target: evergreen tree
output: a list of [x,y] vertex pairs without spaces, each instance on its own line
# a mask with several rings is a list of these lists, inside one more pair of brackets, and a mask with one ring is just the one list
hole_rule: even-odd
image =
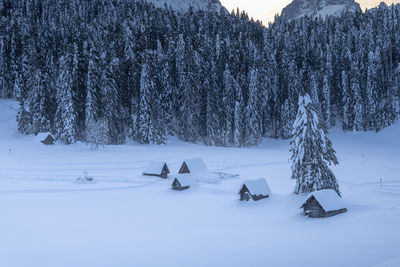
[[293,124],[293,120],[291,118],[291,108],[289,103],[289,99],[286,99],[284,103],[281,108],[281,119],[280,117],[281,125],[281,136],[286,139],[291,137],[292,128]]
[[146,61],[143,64],[142,68],[142,72],[140,82],[140,97],[139,108],[138,129],[138,138],[141,143],[148,144],[152,142],[154,133],[153,123],[152,119],[151,106],[152,101],[151,96],[151,91],[154,90],[154,83],[151,76],[149,62],[146,57]]
[[311,89],[311,94],[310,94],[312,101],[317,109],[318,110],[320,110],[321,106],[320,105],[319,94],[318,89],[319,87],[315,76],[314,73],[311,73],[310,80],[310,85],[309,85]]
[[366,93],[367,93],[366,118],[367,122],[366,122],[368,130],[373,130],[377,129],[376,113],[377,109],[377,100],[378,102],[377,95],[378,90],[377,83],[377,72],[376,67],[375,56],[373,52],[368,53],[368,63],[367,84]]
[[89,121],[86,127],[87,134],[88,132],[87,141],[91,146],[93,149],[98,150],[100,146],[105,146],[108,142],[108,134],[109,130],[108,128],[108,124],[105,120],[101,119],[98,121]]
[[29,134],[33,133],[32,126],[32,117],[30,112],[29,93],[29,89],[27,86],[26,80],[22,77],[26,77],[28,74],[29,68],[27,55],[24,53],[21,57],[21,70],[18,76],[19,83],[20,87],[20,91],[17,99],[19,103],[19,108],[16,120],[17,120],[18,128],[19,131],[24,134]]
[[291,143],[292,175],[292,179],[296,180],[295,194],[300,194],[309,193],[317,190],[326,189],[334,189],[340,196],[340,190],[333,172],[330,170],[329,165],[338,163],[331,141],[327,137],[328,132],[325,123],[319,117],[318,112],[312,103],[309,95],[299,96],[299,106],[296,120],[293,126],[293,131]]
[[68,52],[66,55],[60,57],[59,64],[59,68],[60,66],[57,82],[57,109],[55,117],[56,134],[56,138],[63,142],[67,144],[75,143],[76,137],[76,114],[73,106],[72,89],[71,87],[72,83],[72,77],[71,73],[72,67],[72,60],[71,56]]
[[[5,43],[4,39],[5,35],[2,33],[0,33],[0,98],[6,98],[6,75],[6,68],[5,63],[6,65],[5,58]],[[2,22],[1,20],[0,23]]]
[[206,101],[206,126],[207,140],[207,144],[213,146],[221,144],[220,138],[219,117],[217,112],[219,104],[218,101],[220,98],[219,94],[218,79],[215,69],[215,63],[212,59],[211,65],[210,80],[210,86]]
[[103,100],[102,103],[105,103],[103,119],[108,123],[108,136],[110,144],[120,144],[124,142],[123,130],[121,113],[121,106],[118,87],[119,60],[113,56],[107,63],[102,73],[101,84]]
[[323,118],[328,129],[329,128],[331,127],[331,102],[330,98],[331,96],[330,91],[330,87],[329,80],[327,75],[325,75],[323,79],[323,87],[322,91],[323,95],[322,109],[323,113]]
[[45,86],[44,74],[41,69],[36,67],[32,64],[30,67],[30,74],[32,74],[28,81],[28,86],[31,90],[28,95],[28,96],[31,101],[28,102],[30,105],[29,109],[32,116],[32,133],[48,132],[50,129],[50,122],[48,118],[49,114],[47,109],[48,107],[49,96]]
[[241,88],[237,84],[235,87],[236,94],[235,92],[236,97],[234,113],[234,121],[233,138],[233,142],[236,147],[240,147],[243,146],[243,132],[244,116],[243,118],[244,106],[242,92]]
[[357,131],[361,131],[363,128],[363,105],[361,96],[360,79],[359,71],[358,66],[358,57],[354,57],[351,66],[350,91],[352,96],[352,109],[353,107],[352,122],[353,130]]
[[155,66],[157,73],[157,83],[155,93],[155,106],[160,107],[154,111],[155,118],[157,131],[157,140],[155,140],[155,143],[160,144],[165,144],[167,141],[168,128],[171,124],[172,118],[172,100],[173,88],[170,75],[170,69],[168,61],[165,57],[162,46],[160,41],[158,41],[156,54],[157,60],[157,66]]
[[353,127],[350,127],[351,123],[350,122],[350,106],[351,96],[349,90],[347,73],[344,71],[342,71],[341,83],[342,85],[342,98],[343,112],[342,117],[343,123],[343,127],[344,131],[349,130]]
[[86,100],[86,93],[87,77],[88,65],[86,52],[87,46],[86,40],[84,43],[73,43],[73,57],[72,78],[72,82],[74,109],[76,112],[76,131],[77,129],[76,138],[79,140],[85,140],[85,118],[86,110],[85,106]]
[[197,53],[191,54],[192,48],[188,45],[185,55],[185,59],[187,62],[185,68],[183,85],[182,86],[181,105],[179,117],[179,135],[182,140],[186,142],[190,142],[194,143],[198,140],[199,126],[199,119],[198,117],[200,113],[200,98],[198,84],[198,80],[199,78],[196,74],[196,67],[199,67]]
[[256,70],[251,70],[249,76],[249,97],[248,102],[246,108],[246,122],[245,134],[246,132],[245,139],[245,145],[247,146],[260,144],[262,140],[262,136],[260,126],[260,116],[259,111],[257,107],[259,94],[259,90],[257,82],[258,80],[258,75]]
[[392,109],[394,113],[394,119],[397,119],[400,115],[400,63],[395,70],[395,71],[392,88]]
[[234,99],[235,90],[234,89],[235,85],[235,81],[230,72],[228,65],[226,65],[225,70],[223,74],[223,97],[222,101],[223,107],[223,118],[222,120],[223,124],[221,128],[222,134],[222,146],[228,146],[233,140],[232,132],[233,126],[233,122],[234,110],[235,106]]
[[85,125],[86,141],[91,140],[91,135],[98,134],[93,131],[94,127],[88,127],[94,123],[100,121],[100,108],[101,104],[100,87],[99,80],[100,82],[100,70],[98,54],[95,44],[91,41],[90,46],[87,76],[86,91],[85,121]]

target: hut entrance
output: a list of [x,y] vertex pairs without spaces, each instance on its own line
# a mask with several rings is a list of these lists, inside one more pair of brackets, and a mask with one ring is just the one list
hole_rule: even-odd
[[250,193],[248,192],[243,192],[241,196],[241,200],[244,201],[249,201],[251,197]]

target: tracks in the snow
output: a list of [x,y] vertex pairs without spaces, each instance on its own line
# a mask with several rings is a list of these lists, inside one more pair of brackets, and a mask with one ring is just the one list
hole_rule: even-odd
[[355,190],[365,192],[367,193],[380,194],[395,196],[396,196],[400,197],[400,180],[382,180],[382,181],[363,183],[352,183],[341,181],[340,182],[347,185],[351,187],[350,191],[351,190]]
[[[150,181],[143,183],[139,183],[138,181],[135,185],[123,186],[117,186],[113,187],[107,186],[108,187],[74,188],[52,189],[32,189],[12,190],[0,190],[0,194],[16,194],[39,193],[63,193],[86,192],[92,192],[111,191],[115,191],[126,190],[145,187],[158,183],[161,180],[153,180],[155,181]],[[85,186],[89,186],[92,184],[86,184],[88,185],[83,185]]]

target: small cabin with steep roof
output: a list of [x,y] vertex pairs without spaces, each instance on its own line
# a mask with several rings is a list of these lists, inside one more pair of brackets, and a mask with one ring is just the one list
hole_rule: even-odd
[[193,175],[189,174],[178,174],[174,179],[174,180],[171,186],[173,190],[182,191],[194,186],[197,184],[197,180]]
[[209,172],[205,164],[201,158],[191,158],[193,159],[188,159],[183,162],[179,171],[179,174],[184,174],[188,173],[197,174],[204,174],[209,173]]
[[323,218],[333,216],[342,213],[346,212],[347,210],[346,206],[342,199],[337,193],[337,192],[331,189],[325,189],[310,193],[301,207],[303,210],[304,215],[309,217],[316,218]]
[[267,182],[264,178],[259,178],[261,179],[249,180],[245,181],[242,186],[239,192],[241,201],[248,201],[252,198],[255,202],[261,199],[267,198],[271,195],[271,191]]
[[35,139],[34,137],[35,142],[40,142],[45,145],[53,145],[55,142],[55,138],[50,133],[46,132],[44,133],[40,133],[36,134]]
[[147,167],[145,171],[144,170],[143,175],[148,176],[155,176],[163,178],[167,178],[169,173],[170,173],[169,169],[166,163],[164,162],[150,162]]
[[179,171],[179,174],[192,174],[195,179],[199,182],[212,184],[219,183],[221,179],[220,179],[214,174],[210,173],[206,165],[202,159],[200,158],[191,158],[193,159],[188,159],[183,162]]

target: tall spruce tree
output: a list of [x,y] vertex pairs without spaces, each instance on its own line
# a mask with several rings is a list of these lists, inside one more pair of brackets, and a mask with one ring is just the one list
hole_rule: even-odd
[[88,68],[86,83],[86,93],[85,118],[85,127],[88,128],[88,124],[92,121],[97,121],[100,117],[100,107],[101,103],[100,92],[100,83],[99,85],[100,77],[100,70],[98,52],[94,43],[92,41],[90,44]]
[[154,82],[151,74],[150,63],[151,62],[149,53],[146,58],[142,66],[142,70],[140,82],[140,98],[139,107],[138,128],[138,135],[140,143],[148,144],[153,142],[155,133],[154,124],[152,116],[152,104],[153,100],[151,97],[151,93],[154,89]]
[[352,103],[351,104],[353,109],[352,120],[352,126],[353,130],[357,131],[361,131],[363,128],[363,106],[361,94],[360,81],[360,76],[359,71],[360,73],[358,62],[359,62],[359,58],[357,56],[352,58],[351,69],[350,90],[352,99]]
[[323,114],[323,118],[328,129],[329,128],[331,127],[331,98],[330,100],[331,94],[331,89],[330,87],[328,75],[324,75],[323,80],[323,87],[322,91],[323,95],[322,108]]
[[232,135],[233,124],[234,108],[235,105],[234,100],[235,91],[234,90],[235,85],[235,81],[230,72],[228,65],[226,65],[225,70],[223,74],[223,95],[222,99],[223,109],[223,113],[222,120],[223,124],[221,128],[222,134],[222,146],[227,146],[232,143],[233,138]]
[[259,90],[257,81],[258,73],[254,69],[250,71],[249,78],[249,95],[248,102],[246,108],[246,122],[247,122],[245,130],[245,145],[248,146],[261,144],[262,136],[260,125],[260,115],[257,104],[258,104]]
[[[4,37],[5,37],[4,33],[0,32],[0,98],[6,98],[6,72],[5,51],[5,44]],[[5,26],[1,25],[0,26],[4,27]],[[2,22],[1,20],[0,23]]]
[[240,87],[236,82],[235,85],[235,91],[236,98],[234,110],[234,117],[233,142],[236,147],[240,147],[243,146],[243,137],[244,131],[243,127],[244,121],[244,105],[242,91]]
[[119,144],[123,143],[124,139],[123,135],[123,130],[121,114],[121,107],[118,87],[117,80],[118,82],[119,64],[119,60],[113,56],[108,62],[102,73],[101,84],[102,91],[102,95],[106,100],[101,101],[105,104],[104,110],[104,114],[103,118],[108,122],[108,130],[109,128],[108,136],[110,144]]
[[67,144],[75,143],[76,137],[76,115],[73,104],[72,91],[72,76],[71,72],[72,68],[72,59],[70,53],[67,52],[66,55],[61,56],[59,62],[59,68],[60,66],[57,82],[57,109],[55,117],[56,134],[56,138],[63,142]]
[[339,164],[331,142],[327,136],[328,131],[324,122],[321,120],[315,107],[312,103],[310,96],[307,94],[299,97],[297,118],[293,126],[293,136],[291,141],[292,179],[296,179],[296,186],[294,192],[297,194],[309,193],[317,190],[326,189],[333,189],[340,195],[339,186],[333,173],[329,167],[332,164]]
[[23,55],[21,57],[21,70],[17,78],[20,79],[20,90],[19,95],[17,99],[19,103],[19,108],[16,120],[17,120],[18,128],[19,131],[24,134],[29,134],[33,133],[32,128],[32,117],[30,112],[29,95],[29,89],[26,81],[23,77],[27,77],[29,68],[27,56],[24,51]]
[[376,129],[377,123],[376,119],[377,103],[378,99],[377,98],[378,89],[377,82],[377,71],[376,67],[375,56],[373,52],[368,53],[368,66],[366,91],[367,95],[367,102],[365,115],[366,117],[366,130],[372,130]]

